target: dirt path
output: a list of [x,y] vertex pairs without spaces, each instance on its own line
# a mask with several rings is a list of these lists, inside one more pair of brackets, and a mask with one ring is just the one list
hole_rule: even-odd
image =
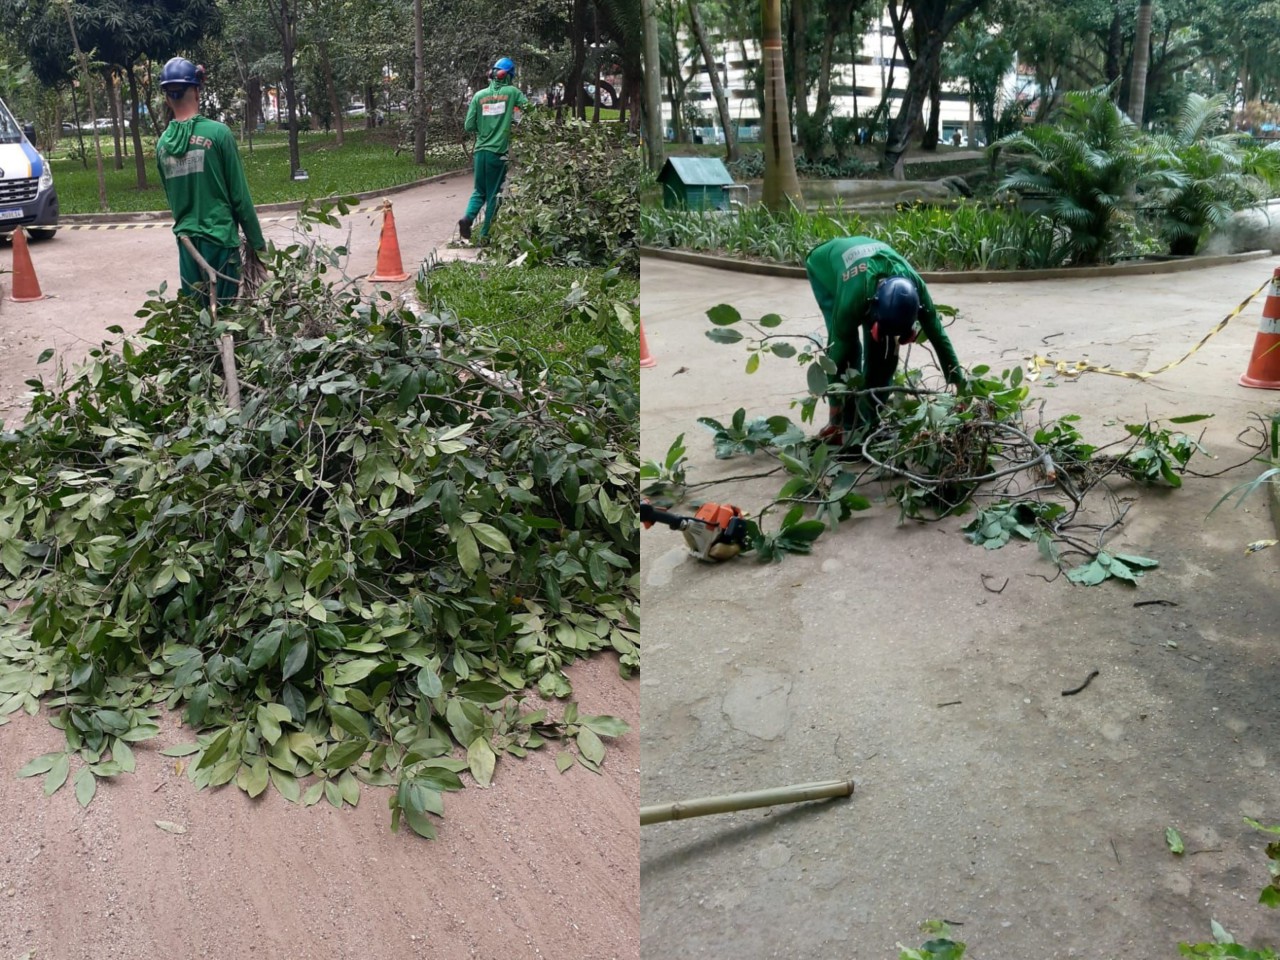
[[[637,960],[639,953],[638,823],[639,765],[639,684],[618,677],[616,657],[607,655],[568,669],[584,712],[615,714],[630,723],[634,732],[612,743],[601,776],[578,767],[559,775],[552,750],[500,763],[491,789],[469,788],[448,798],[437,842],[390,832],[386,789],[365,788],[358,808],[295,807],[271,791],[254,801],[235,789],[197,792],[158,751],[191,735],[170,723],[158,741],[136,745],[138,772],[101,786],[92,806],[82,811],[68,788],[49,800],[41,794],[41,777],[19,781],[13,775],[29,758],[59,748],[63,736],[42,717],[17,716],[0,734],[0,960],[171,960],[182,957],[384,960],[472,957],[488,960]],[[31,248],[40,282],[49,299],[34,304],[0,304],[0,418],[9,418],[26,406],[23,386],[42,348],[53,347],[74,363],[116,323],[130,329],[146,291],[176,277],[175,243],[167,228],[68,232]],[[395,197],[399,239],[407,270],[449,238],[468,185],[450,180]],[[380,220],[367,214],[350,217],[351,273],[365,273],[373,267]],[[175,836],[154,826],[157,819],[182,824],[188,832]],[[278,242],[287,239],[289,224],[274,223],[265,232]],[[8,248],[0,252],[0,265],[9,266]]]
[[[1264,835],[1245,826],[1243,816],[1280,823],[1277,554],[1244,555],[1244,544],[1275,535],[1263,499],[1208,515],[1225,489],[1260,472],[1252,466],[1168,492],[1118,488],[1133,504],[1113,546],[1161,561],[1136,589],[1110,584],[1086,588],[1040,578],[1051,571],[1029,544],[987,552],[964,541],[957,521],[899,527],[895,508],[881,504],[816,542],[813,555],[763,567],[746,559],[715,569],[684,559],[677,537],[655,528],[642,536],[646,647],[643,803],[852,776],[858,791],[847,800],[646,827],[642,837],[642,952],[654,957],[816,960],[890,957],[896,942],[919,946],[919,921],[948,918],[975,957],[1173,957],[1179,941],[1207,941],[1215,918],[1244,943],[1280,943],[1280,916],[1256,903],[1268,877]],[[962,310],[950,334],[963,363],[1007,368],[1040,351],[1142,371],[1175,358],[1272,272],[1274,263],[1265,261],[1163,277],[930,287],[935,299]],[[751,277],[646,260],[642,268],[646,334],[658,366],[643,372],[642,457],[660,458],[676,435],[685,433],[695,482],[761,471],[758,460],[716,461],[695,417],[784,413],[805,387],[802,369],[774,359],[743,375],[744,350],[708,343],[703,311],[725,301],[752,317],[778,311],[787,321],[777,332],[813,332],[823,325],[805,282]],[[1235,440],[1251,413],[1275,410],[1277,394],[1238,387],[1258,325],[1257,303],[1185,364],[1147,384],[1100,376],[1039,381],[1031,394],[1050,416],[1076,411],[1086,438],[1114,438],[1124,423],[1205,411],[1211,473],[1248,455]],[[777,479],[701,489],[699,495],[755,508],[777,493]],[[1185,837],[1187,854],[1175,857],[1164,843],[1168,825]],[[1101,671],[1085,692],[1063,697],[1093,670]],[[1177,604],[1134,607],[1142,599]]]

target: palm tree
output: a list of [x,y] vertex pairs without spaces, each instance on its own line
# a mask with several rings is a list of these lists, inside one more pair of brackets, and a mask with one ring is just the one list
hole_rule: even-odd
[[1191,255],[1212,230],[1226,222],[1235,211],[1255,205],[1268,197],[1271,187],[1280,182],[1280,152],[1271,148],[1245,152],[1238,134],[1222,132],[1227,128],[1230,108],[1226,95],[1207,97],[1192,92],[1182,106],[1170,131],[1154,139],[1162,151],[1176,158],[1181,180],[1153,192],[1152,198],[1161,215],[1160,232],[1173,254]]
[[650,169],[656,173],[663,167],[664,155],[659,45],[655,0],[642,0],[642,17],[644,52],[644,82],[645,134]]
[[1137,12],[1137,21],[1130,86],[1129,117],[1141,128],[1145,104],[1145,92],[1149,63],[1153,0],[1140,0]]
[[790,203],[800,206],[803,202],[796,172],[787,97],[781,30],[781,0],[762,0],[763,57],[765,84],[763,138],[765,165],[762,202],[771,210],[781,211]]
[[1120,225],[1126,215],[1125,200],[1137,192],[1176,185],[1182,177],[1158,151],[1142,143],[1135,126],[1110,99],[1111,86],[1066,93],[1060,115],[1051,123],[1036,125],[993,143],[993,151],[1007,150],[1023,164],[1004,178],[999,189],[1035,194],[1047,201],[1046,213],[1062,233],[1073,263],[1084,264],[1105,263],[1116,250]]

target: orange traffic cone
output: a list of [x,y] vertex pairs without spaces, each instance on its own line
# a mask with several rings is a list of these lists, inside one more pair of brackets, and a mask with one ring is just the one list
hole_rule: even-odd
[[43,296],[30,256],[24,230],[20,226],[13,231],[13,275],[11,301],[22,302],[41,300]]
[[384,201],[383,205],[384,219],[378,247],[376,270],[367,278],[374,282],[398,282],[408,280],[408,275],[404,270],[396,232],[394,217],[390,201]]
[[642,321],[640,323],[640,359],[639,363],[640,367],[651,367],[656,366],[656,361],[651,355],[649,351]]
[[1240,384],[1248,387],[1280,390],[1280,268],[1275,268],[1269,293],[1264,304],[1260,327],[1246,373],[1239,380]]

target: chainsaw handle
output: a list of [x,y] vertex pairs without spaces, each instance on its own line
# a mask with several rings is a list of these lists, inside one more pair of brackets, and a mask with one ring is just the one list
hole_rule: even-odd
[[640,508],[640,521],[647,526],[656,523],[660,523],[668,526],[674,530],[680,530],[689,518],[670,513],[654,508],[650,503],[642,501]]

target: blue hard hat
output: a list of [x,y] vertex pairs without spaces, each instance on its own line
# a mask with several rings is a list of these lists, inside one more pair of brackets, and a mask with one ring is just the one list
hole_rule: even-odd
[[515,69],[515,65],[512,59],[508,57],[503,57],[496,61],[491,70],[491,77],[495,79],[504,79],[509,81],[514,78]]
[[183,86],[201,86],[203,82],[203,69],[183,57],[174,57],[164,64],[160,76],[160,87],[165,88]]
[[908,337],[912,332],[920,310],[920,295],[915,283],[908,278],[895,276],[884,279],[879,283],[872,305],[872,317],[879,327],[879,333],[891,337]]

